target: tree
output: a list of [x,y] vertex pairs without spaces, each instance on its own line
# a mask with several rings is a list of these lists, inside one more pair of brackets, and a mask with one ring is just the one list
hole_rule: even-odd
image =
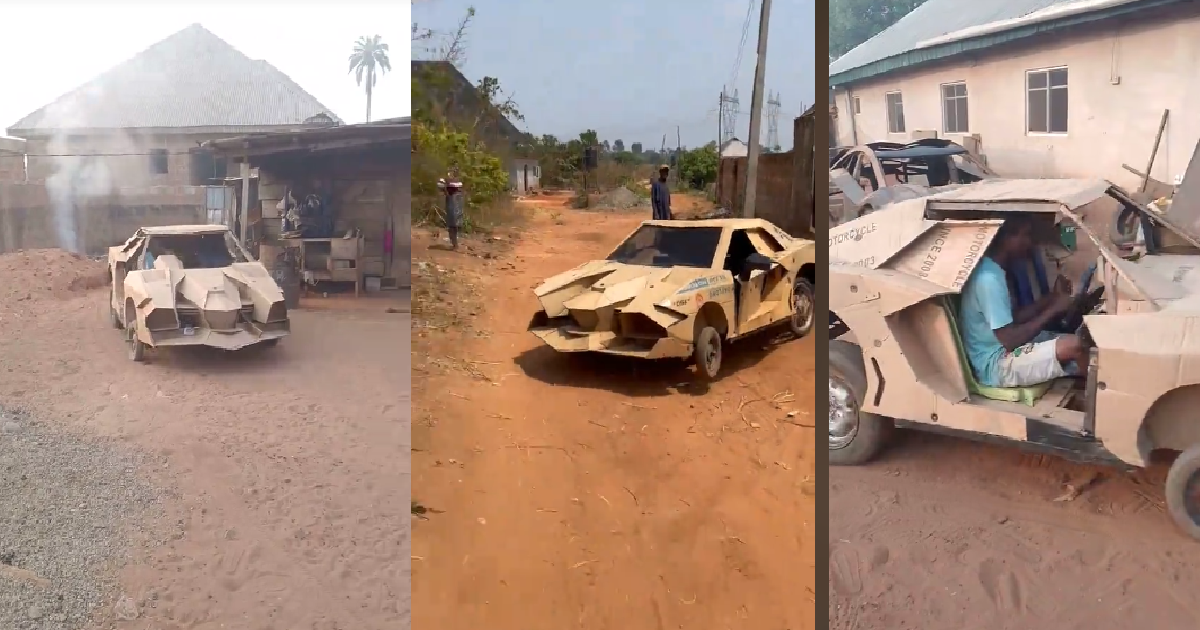
[[493,77],[485,76],[477,84],[477,91],[483,102],[477,114],[473,129],[481,123],[486,123],[498,115],[514,121],[524,121],[524,116],[520,112],[514,100],[512,95],[505,95],[502,90],[498,79]]
[[613,142],[613,150],[618,153],[625,151],[624,140],[618,139]]
[[[357,85],[363,86],[365,81],[365,88],[367,100],[366,109],[366,121],[370,123],[373,90],[379,75],[391,70],[390,60],[388,56],[389,45],[384,43],[379,35],[361,37],[355,42],[353,51],[349,58],[349,72],[354,72]],[[414,30],[414,36],[418,35]]]
[[831,0],[829,10],[829,52],[834,57],[839,57],[887,28],[925,2],[925,0]]
[[677,159],[677,168],[680,180],[686,183],[693,188],[702,190],[708,184],[716,181],[719,164],[719,157],[716,142],[710,142],[702,147],[695,149],[683,151]]
[[601,142],[601,146],[604,152],[610,152],[611,148],[610,144],[608,140],[605,140]]
[[592,129],[588,129],[579,134],[579,141],[585,146],[596,146],[599,144],[597,132]]

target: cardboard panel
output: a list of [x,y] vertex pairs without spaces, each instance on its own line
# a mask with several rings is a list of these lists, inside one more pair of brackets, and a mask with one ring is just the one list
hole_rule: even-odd
[[925,203],[921,198],[893,204],[887,209],[875,212],[830,229],[829,234],[829,263],[838,263],[872,269],[877,268],[936,223],[924,218]]
[[975,222],[940,222],[889,261],[883,268],[898,271],[934,284],[952,292],[960,291],[984,254],[1000,226],[1000,221],[979,221]]

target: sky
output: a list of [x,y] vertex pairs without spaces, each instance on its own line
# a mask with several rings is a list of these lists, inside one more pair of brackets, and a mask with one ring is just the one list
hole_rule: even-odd
[[[357,37],[379,34],[391,47],[390,57],[394,72],[379,77],[373,97],[373,120],[410,115],[410,63],[401,39],[411,28],[410,4],[393,0],[369,2],[340,2],[332,7],[317,4],[220,0],[202,2],[175,0],[169,3],[136,2],[125,4],[109,2],[78,3],[63,1],[0,4],[0,23],[22,25],[18,28],[4,28],[0,40],[0,132],[27,115],[189,25],[198,23],[253,59],[266,59],[348,123],[364,122],[366,113],[365,92],[348,72],[348,58]],[[28,58],[28,63],[13,62]]]
[[[453,29],[471,4],[478,10],[469,34],[463,73],[474,83],[484,76],[498,77],[501,87],[512,95],[526,121],[517,125],[534,135],[553,134],[562,139],[574,138],[587,128],[596,129],[601,140],[622,139],[626,147],[639,140],[646,149],[659,149],[666,134],[668,148],[677,145],[677,127],[683,146],[698,146],[717,139],[719,97],[723,84],[738,91],[741,111],[734,134],[745,141],[749,136],[749,117],[757,43],[759,3],[751,0],[607,0],[603,2],[566,2],[551,0],[521,0],[517,2],[483,2],[468,0],[419,0],[412,5],[412,18],[419,26],[444,31]],[[815,101],[815,0],[774,0],[770,17],[765,87],[780,94],[779,141],[785,151],[792,146],[792,120]],[[736,63],[747,11],[754,4],[740,65]],[[767,119],[763,115],[762,140],[767,141]]]

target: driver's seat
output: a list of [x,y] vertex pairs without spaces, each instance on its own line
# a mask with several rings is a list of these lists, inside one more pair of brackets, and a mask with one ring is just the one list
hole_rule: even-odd
[[1032,386],[1012,388],[1007,388],[986,386],[978,382],[971,367],[960,332],[958,321],[960,295],[952,295],[944,298],[944,305],[956,347],[959,361],[969,392],[993,400],[1016,403],[1032,406],[1049,390],[1054,381],[1050,381]]

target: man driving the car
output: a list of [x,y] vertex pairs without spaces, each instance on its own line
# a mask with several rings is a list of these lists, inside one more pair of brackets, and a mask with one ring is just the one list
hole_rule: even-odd
[[963,338],[970,364],[979,382],[990,387],[1027,387],[1077,373],[1086,365],[1086,351],[1080,338],[1073,334],[1056,334],[1045,329],[1060,319],[1074,304],[1069,281],[1059,275],[1052,291],[1029,305],[1014,309],[1005,270],[1026,259],[1034,250],[1034,228],[1032,217],[1017,214],[1003,223],[988,250],[969,278],[962,293],[961,312]]

